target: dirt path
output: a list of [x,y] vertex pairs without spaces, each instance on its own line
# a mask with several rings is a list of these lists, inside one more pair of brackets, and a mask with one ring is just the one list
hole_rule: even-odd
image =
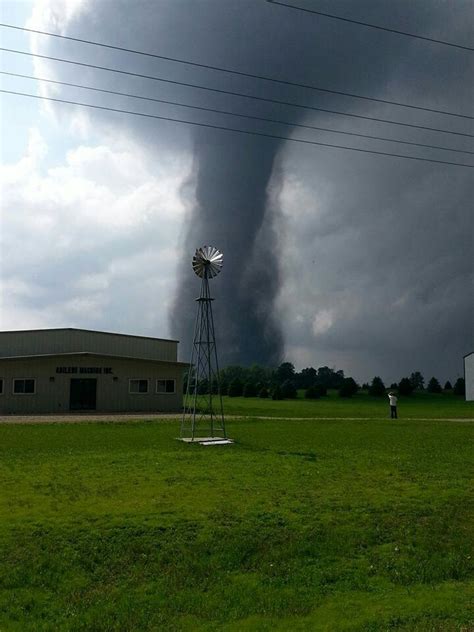
[[[139,413],[115,414],[85,414],[59,415],[13,415],[0,417],[0,424],[40,424],[45,423],[50,424],[59,423],[64,424],[87,423],[138,423],[146,421],[162,422],[181,419],[181,413],[157,413],[153,414]],[[252,415],[227,415],[226,418],[231,420],[248,419],[300,421],[306,420],[311,421],[329,420],[340,421],[367,421],[375,418],[364,417],[279,417]],[[474,418],[404,418],[399,421],[446,421],[470,423],[474,422]]]

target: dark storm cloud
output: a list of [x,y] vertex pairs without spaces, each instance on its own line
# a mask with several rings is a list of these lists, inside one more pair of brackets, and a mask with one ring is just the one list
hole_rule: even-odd
[[[444,380],[462,373],[461,359],[471,341],[472,327],[472,219],[470,214],[472,195],[471,184],[465,174],[456,172],[449,177],[442,167],[433,170],[424,166],[414,169],[404,163],[391,171],[365,157],[352,166],[349,174],[344,163],[334,155],[316,165],[317,176],[309,188],[309,194],[323,199],[320,208],[314,208],[316,221],[310,222],[306,216],[292,224],[292,239],[299,247],[299,255],[291,255],[285,267],[285,277],[299,277],[307,293],[301,294],[290,284],[285,285],[285,301],[294,317],[288,319],[288,334],[296,348],[307,348],[315,316],[322,310],[329,312],[332,324],[314,335],[310,345],[313,357],[318,357],[321,363],[337,363],[364,380],[378,373],[391,382],[415,368],[426,374],[434,373]],[[295,160],[291,166],[301,177],[305,167]]]
[[[448,167],[290,145],[281,142],[202,129],[192,133],[191,146],[194,154],[193,209],[186,221],[185,255],[171,321],[174,334],[188,346],[192,329],[193,301],[198,289],[187,262],[195,247],[209,242],[225,251],[225,270],[215,282],[217,317],[222,334],[219,343],[224,362],[277,362],[283,354],[283,332],[289,350],[307,347],[326,354],[345,352],[352,371],[375,372],[388,365],[399,372],[415,362],[454,367],[459,353],[469,346],[469,302],[464,281],[470,273],[468,261],[470,226],[471,174]],[[68,27],[71,34],[213,64],[385,98],[469,112],[471,54],[294,12],[263,2],[150,2],[97,2]],[[431,126],[467,130],[465,121],[225,75],[95,49],[90,60],[223,88]],[[435,5],[424,2],[346,2],[337,3],[338,13],[436,37],[468,43],[469,3]],[[274,236],[279,204],[268,193],[291,173],[308,185],[325,208],[320,220],[307,215],[285,225],[300,237],[284,266],[286,295],[296,311],[299,302],[308,312],[297,325],[289,308],[284,323],[275,313],[275,300],[281,287],[281,256],[292,239],[282,231],[279,243]],[[300,110],[129,79],[108,76],[103,81],[109,87],[179,99],[296,122],[304,120]],[[341,141],[341,137],[293,130],[289,127],[252,123],[218,116],[185,112],[163,107],[158,113],[267,132],[382,150],[409,153],[404,147],[366,141]],[[304,115],[305,122],[423,142],[466,147],[465,140],[313,113]],[[150,146],[157,134],[171,145],[186,142],[186,132],[172,124],[148,124],[124,118],[122,122]],[[308,297],[314,295],[313,313],[326,307],[335,310],[334,325],[314,339]],[[454,154],[412,149],[413,155],[459,160]],[[319,262],[317,280],[311,274],[309,261]],[[56,53],[64,44],[51,43]],[[321,3],[322,11],[334,5]],[[92,82],[92,71],[83,77]],[[345,302],[337,301],[344,292]]]

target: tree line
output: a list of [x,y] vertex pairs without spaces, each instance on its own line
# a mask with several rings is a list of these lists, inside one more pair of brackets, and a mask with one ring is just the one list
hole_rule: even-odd
[[[376,375],[370,383],[358,384],[351,376],[345,376],[344,371],[324,366],[317,369],[309,367],[297,372],[291,362],[284,362],[276,368],[263,367],[255,364],[249,367],[237,366],[228,366],[220,371],[220,393],[232,397],[240,396],[279,399],[291,399],[296,398],[298,390],[304,390],[306,399],[318,399],[327,395],[328,389],[337,390],[340,397],[351,397],[361,390],[365,390],[372,396],[376,397],[386,395],[388,389],[380,377]],[[417,391],[425,391],[425,379],[417,370],[408,377],[404,377],[397,383],[390,384],[389,390],[405,396]],[[453,387],[448,380],[443,388],[437,378],[433,377],[427,382],[426,391],[432,393],[452,392],[457,395],[464,395],[465,391],[464,378],[458,378]],[[198,392],[204,394],[209,392],[218,393],[218,383],[210,384],[205,378],[198,383]],[[188,373],[185,373],[184,390],[187,390]]]

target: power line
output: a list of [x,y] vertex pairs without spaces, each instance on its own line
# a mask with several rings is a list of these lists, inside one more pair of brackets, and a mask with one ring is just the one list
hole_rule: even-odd
[[394,139],[322,127],[270,118],[238,113],[230,111],[194,105],[128,93],[104,89],[93,86],[89,86],[27,75],[0,70],[0,74],[33,80],[97,92],[169,105],[177,106],[196,110],[220,114],[289,126],[358,137],[374,140],[389,142],[438,150],[474,155],[474,151],[465,150]]
[[273,134],[252,131],[236,128],[196,122],[187,120],[161,116],[121,109],[78,102],[13,91],[0,89],[1,93],[73,105],[106,111],[127,114],[146,118],[162,120],[194,126],[219,130],[247,135],[287,141],[358,152],[362,153],[380,155],[405,159],[468,168],[474,168],[474,165],[418,157],[365,149],[337,145],[304,139],[300,139]]
[[249,73],[211,65],[137,50],[69,36],[22,27],[4,23],[0,23],[0,27],[15,29],[48,36],[105,48],[163,60],[217,71],[236,75],[256,79],[263,80],[283,85],[302,88],[364,100],[402,107],[460,118],[470,119],[474,119],[474,116],[457,113],[420,106],[389,100],[325,88],[319,86],[289,81],[257,74]]
[[455,43],[419,35],[398,30],[348,18],[307,8],[285,3],[278,0],[265,0],[269,3],[313,14],[362,26],[409,37],[456,48],[470,51],[474,51],[474,48]]
[[193,88],[215,93],[241,97],[248,99],[281,105],[300,108],[301,109],[322,112],[366,120],[374,121],[394,125],[443,133],[466,137],[474,138],[474,135],[465,133],[396,121],[363,115],[339,111],[275,99],[221,89],[169,79],[103,66],[81,62],[13,49],[0,47],[0,51],[4,51],[27,56],[31,56],[70,64],[119,74],[129,76]]

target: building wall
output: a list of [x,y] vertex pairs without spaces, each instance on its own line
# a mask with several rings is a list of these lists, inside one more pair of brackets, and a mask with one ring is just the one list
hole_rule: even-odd
[[464,358],[465,385],[466,389],[466,396],[465,394],[466,401],[474,401],[474,353],[471,353]]
[[177,361],[177,341],[151,338],[77,329],[50,329],[46,330],[14,331],[0,332],[0,357],[64,353],[70,353],[83,351],[114,355],[127,356],[168,361]]
[[[0,377],[3,381],[3,392],[0,396],[0,414],[66,413],[70,411],[70,384],[72,378],[97,378],[97,411],[112,412],[145,412],[178,411],[182,410],[183,364],[174,363],[105,357],[99,355],[73,356],[54,356],[45,358],[11,359],[0,359]],[[13,378],[36,378],[36,394],[13,394]],[[145,394],[137,394],[129,393],[129,379],[149,379],[149,392]],[[156,379],[176,379],[175,393],[156,394]]]

